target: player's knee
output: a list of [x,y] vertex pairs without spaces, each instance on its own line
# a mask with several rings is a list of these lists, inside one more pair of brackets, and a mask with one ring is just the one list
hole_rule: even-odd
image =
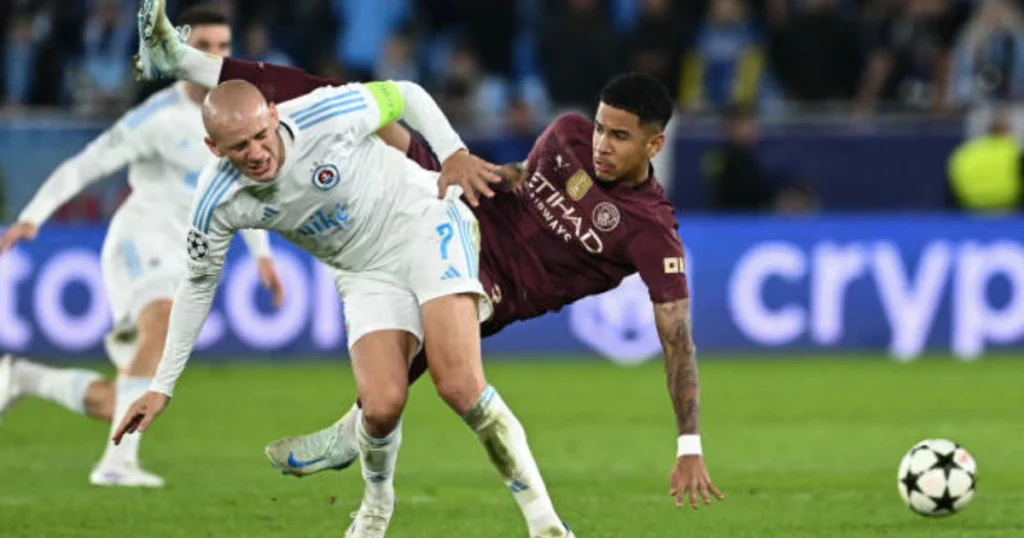
[[435,385],[439,396],[456,412],[460,415],[464,415],[471,410],[485,388],[485,382],[481,379],[476,379],[472,376],[461,376],[460,378],[435,379]]
[[99,379],[91,383],[87,388],[84,399],[85,409],[87,415],[93,418],[104,421],[108,421],[112,420],[116,395],[114,385],[112,381],[107,379]]
[[374,394],[362,398],[362,412],[368,433],[376,437],[383,437],[395,429],[400,421],[406,401],[406,392],[401,390],[394,389],[378,391]]

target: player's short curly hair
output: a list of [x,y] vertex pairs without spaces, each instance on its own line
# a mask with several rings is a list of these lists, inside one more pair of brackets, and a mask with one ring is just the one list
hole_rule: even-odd
[[208,25],[231,25],[231,20],[226,11],[215,5],[209,4],[197,4],[182,11],[174,22],[180,25],[187,25],[193,27]]
[[614,78],[601,90],[600,101],[604,104],[630,112],[638,116],[641,124],[656,123],[660,129],[664,129],[671,118],[673,111],[673,101],[667,89],[656,79],[648,75],[636,73],[627,73]]

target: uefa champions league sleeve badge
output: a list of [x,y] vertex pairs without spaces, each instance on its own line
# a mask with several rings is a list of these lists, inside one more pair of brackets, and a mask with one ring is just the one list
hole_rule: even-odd
[[198,261],[202,260],[206,257],[209,250],[209,246],[207,238],[195,229],[190,229],[187,238],[187,247],[189,259],[193,261]]

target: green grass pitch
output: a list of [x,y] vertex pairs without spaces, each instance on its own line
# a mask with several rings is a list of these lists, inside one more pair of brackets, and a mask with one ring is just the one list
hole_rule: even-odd
[[[581,538],[748,537],[951,538],[1024,537],[1024,363],[1006,357],[965,365],[944,358],[900,365],[879,358],[725,360],[715,357],[702,362],[702,426],[708,469],[727,499],[696,511],[673,507],[665,480],[675,453],[673,421],[660,364],[623,369],[604,362],[489,362],[488,375],[524,423],[559,512]],[[0,537],[341,537],[360,498],[361,480],[357,469],[301,479],[279,476],[262,457],[263,444],[279,436],[310,431],[330,423],[347,408],[354,391],[348,364],[192,365],[173,402],[143,443],[143,463],[169,481],[161,491],[94,489],[87,484],[88,471],[100,453],[107,427],[69,414],[45,402],[24,401],[6,417],[0,429]],[[473,436],[438,400],[429,381],[416,385],[410,400],[397,478],[399,502],[388,537],[526,538],[518,511]],[[916,441],[932,437],[950,437],[970,449],[979,463],[978,495],[966,510],[949,518],[929,519],[911,513],[897,497],[895,472],[901,455]]]

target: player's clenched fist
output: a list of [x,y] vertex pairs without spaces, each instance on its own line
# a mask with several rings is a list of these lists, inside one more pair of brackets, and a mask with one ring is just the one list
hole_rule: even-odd
[[675,496],[677,506],[682,507],[687,497],[692,508],[697,510],[698,506],[698,493],[705,504],[710,504],[712,495],[720,501],[725,498],[712,483],[702,457],[698,455],[679,457],[669,477],[670,485],[670,495]]
[[474,207],[478,206],[477,192],[489,198],[495,196],[488,183],[501,183],[501,179],[496,172],[501,168],[477,157],[464,150],[460,150],[448,157],[443,164],[438,182],[439,190],[438,197],[443,199],[449,187],[454,186],[460,186],[468,202]]
[[169,401],[169,397],[161,393],[149,391],[133,403],[119,425],[113,437],[114,444],[118,446],[124,435],[137,432],[145,432],[154,419],[163,411]]
[[27,240],[31,241],[35,238],[38,232],[38,226],[29,222],[17,222],[5,231],[0,238],[0,255],[14,247],[17,243]]

